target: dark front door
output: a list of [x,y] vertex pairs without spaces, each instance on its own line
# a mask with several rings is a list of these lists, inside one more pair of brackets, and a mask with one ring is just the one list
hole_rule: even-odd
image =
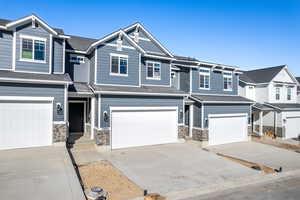
[[84,132],[84,103],[69,103],[69,121],[70,125],[69,130],[71,132]]

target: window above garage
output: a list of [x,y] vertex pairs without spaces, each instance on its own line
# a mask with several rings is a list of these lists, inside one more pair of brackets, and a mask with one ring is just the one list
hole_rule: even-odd
[[35,62],[46,63],[46,38],[35,37],[33,36],[20,35],[21,41],[21,51],[20,60],[22,61]]

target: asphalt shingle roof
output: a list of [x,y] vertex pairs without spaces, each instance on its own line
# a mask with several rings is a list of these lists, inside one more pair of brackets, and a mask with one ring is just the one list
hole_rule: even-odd
[[252,103],[253,101],[244,97],[240,96],[236,96],[232,95],[233,96],[225,95],[193,95],[192,93],[192,97],[197,99],[202,102],[238,102],[247,102]]
[[67,74],[47,74],[29,73],[16,72],[0,70],[0,80],[1,78],[12,79],[17,79],[32,80],[49,81],[69,82],[71,83],[72,82],[69,75]]
[[168,87],[150,86],[133,87],[115,86],[107,86],[97,85],[93,85],[94,90],[98,92],[126,92],[145,93],[158,93],[165,94],[163,93],[171,94],[175,94],[182,95],[186,94],[185,92],[177,90],[176,88]]
[[68,91],[71,92],[86,93],[94,94],[93,93],[92,91],[87,83],[79,82],[73,82],[73,84],[69,86],[69,87]]
[[87,50],[90,45],[95,42],[99,40],[96,39],[88,38],[76,36],[70,35],[70,39],[67,40],[67,49],[78,50],[83,51]]
[[243,71],[243,74],[240,75],[240,80],[250,83],[267,83],[271,81],[285,66],[286,65],[283,65],[279,66],[260,69],[247,71]]
[[267,106],[264,104],[257,103],[253,105],[254,108],[265,111],[268,111],[275,110],[269,106]]
[[186,61],[193,61],[197,62],[198,60],[195,58],[190,57],[180,56],[175,55],[175,57],[174,55],[175,59]]
[[280,109],[281,110],[292,111],[296,110],[300,110],[300,104],[296,103],[271,103],[273,104],[269,103],[268,104],[270,105]]

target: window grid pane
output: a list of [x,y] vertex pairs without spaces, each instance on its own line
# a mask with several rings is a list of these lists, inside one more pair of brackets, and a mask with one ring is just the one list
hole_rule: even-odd
[[127,59],[125,58],[120,57],[120,74],[127,74]]
[[35,40],[34,43],[35,47],[34,45],[34,58],[35,60],[39,60],[41,61],[45,60],[45,42],[43,41]]
[[112,56],[111,59],[111,73],[119,73],[119,58],[116,56]]
[[33,47],[33,40],[29,39],[22,39],[22,58],[28,59],[32,59],[33,57],[33,51],[32,53]]

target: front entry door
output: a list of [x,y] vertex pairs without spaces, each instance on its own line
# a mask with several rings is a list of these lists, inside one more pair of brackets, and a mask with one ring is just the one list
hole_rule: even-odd
[[80,132],[84,132],[84,103],[80,102],[75,102],[77,103],[69,103],[69,120],[70,126],[69,128],[71,133],[74,132],[78,133]]

